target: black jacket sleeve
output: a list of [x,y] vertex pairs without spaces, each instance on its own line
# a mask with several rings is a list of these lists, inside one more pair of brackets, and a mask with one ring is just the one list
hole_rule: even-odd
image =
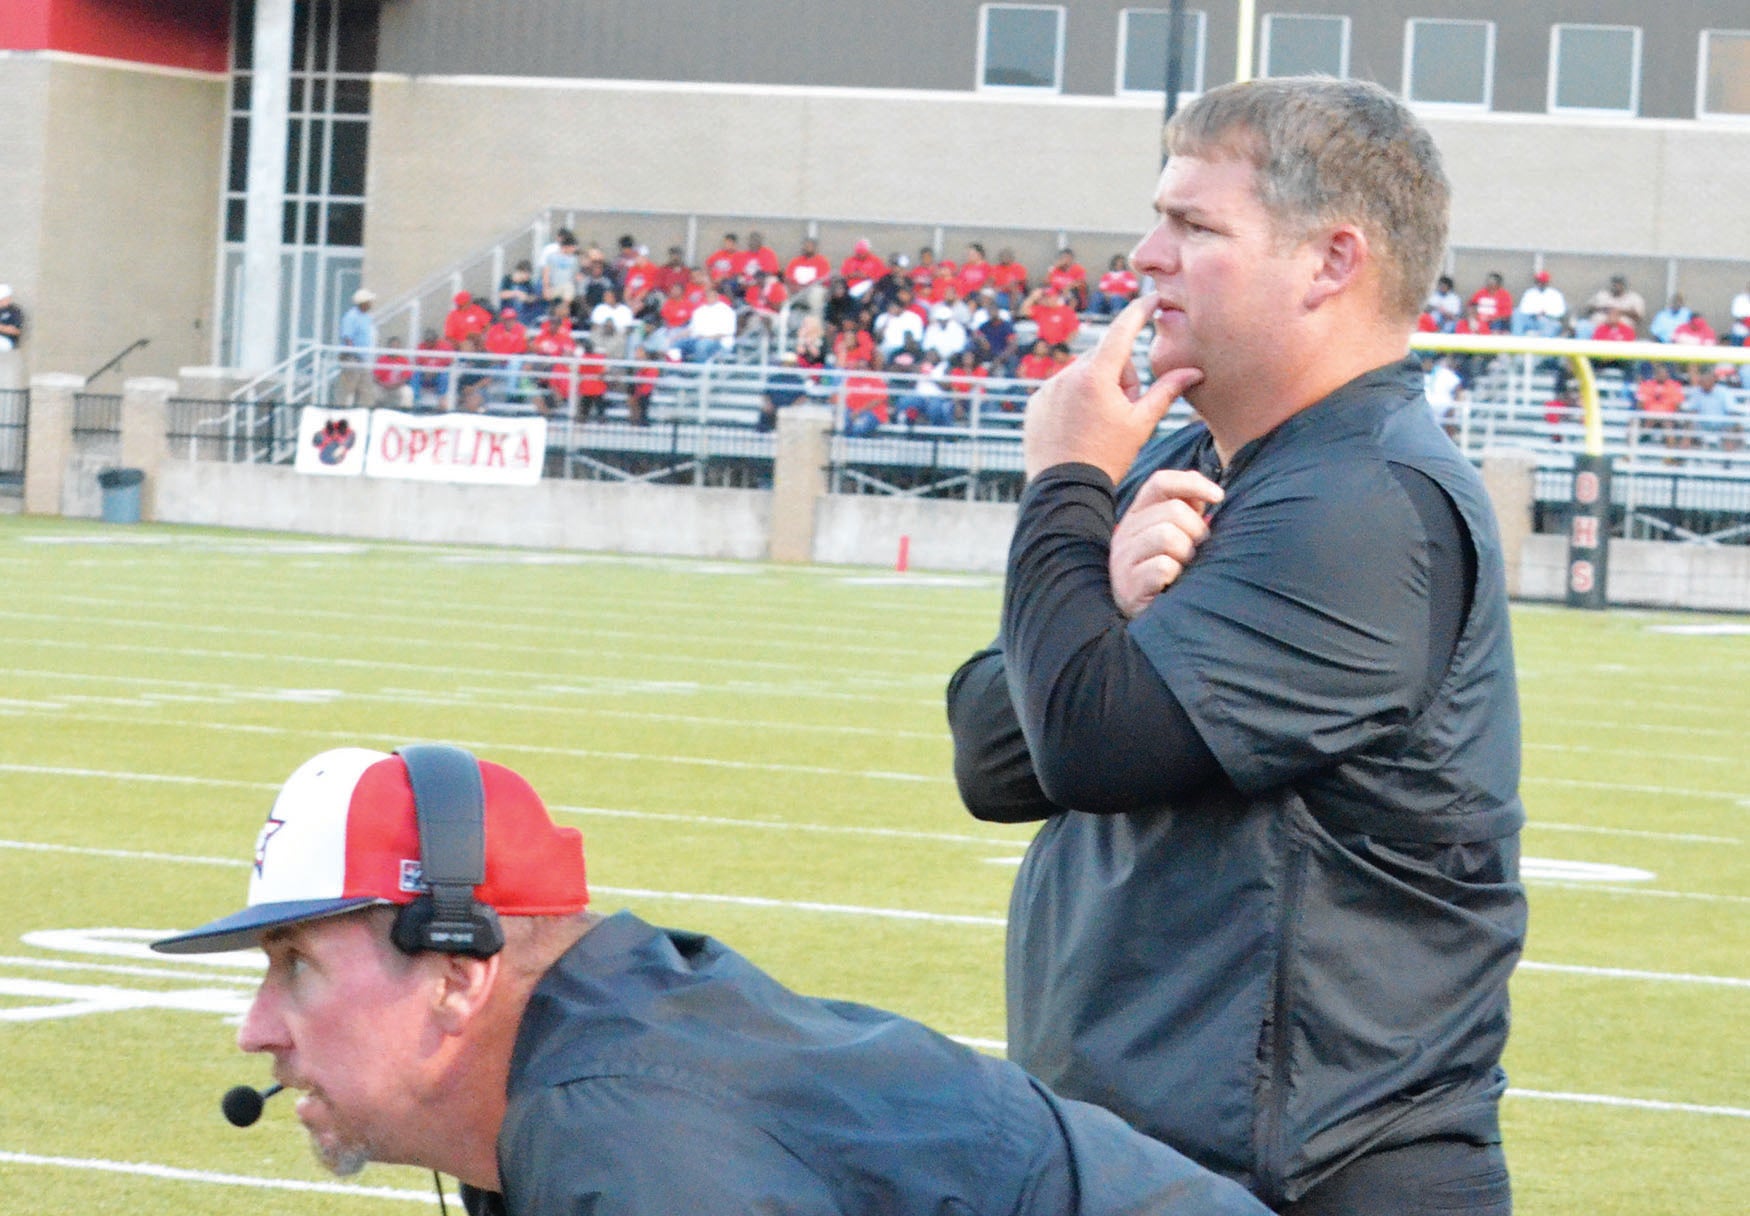
[[1127,812],[1169,802],[1219,776],[1219,767],[1189,718],[1127,631],[1125,619],[1111,596],[1107,560],[1114,520],[1113,487],[1105,475],[1089,466],[1067,465],[1045,471],[1025,491],[1011,549],[1003,621],[1005,645],[981,651],[956,673],[949,685],[949,719],[955,743],[955,771],[963,802],[980,819],[1010,822],[1041,818],[1063,808],[1099,813]]

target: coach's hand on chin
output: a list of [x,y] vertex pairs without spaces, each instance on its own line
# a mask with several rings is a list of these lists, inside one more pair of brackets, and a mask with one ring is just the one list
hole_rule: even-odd
[[1085,463],[1101,469],[1117,484],[1175,399],[1204,378],[1200,368],[1176,368],[1159,375],[1145,393],[1131,359],[1135,342],[1155,308],[1158,296],[1150,292],[1131,302],[1112,322],[1097,347],[1045,382],[1029,399],[1024,420],[1023,447],[1026,476],[1031,479],[1047,468],[1066,463]]

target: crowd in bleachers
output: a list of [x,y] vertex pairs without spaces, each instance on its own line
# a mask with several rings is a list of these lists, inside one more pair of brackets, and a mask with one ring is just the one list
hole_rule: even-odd
[[[505,275],[491,296],[459,291],[440,327],[427,328],[414,350],[389,352],[375,366],[383,401],[480,409],[508,395],[585,418],[603,415],[611,398],[642,424],[665,367],[775,355],[759,426],[772,427],[778,408],[826,392],[845,403],[847,432],[864,434],[892,421],[944,425],[965,421],[976,402],[1000,412],[1019,412],[1031,387],[1061,369],[1143,287],[1122,253],[1112,254],[1096,278],[1067,247],[1043,267],[1028,267],[1003,247],[992,261],[981,243],[970,242],[956,260],[932,247],[880,256],[867,240],[858,240],[835,262],[809,238],[785,260],[755,231],[728,234],[695,265],[677,245],[659,263],[629,234],[611,255],[562,228],[549,244]],[[1750,337],[1750,287],[1733,299],[1722,333],[1678,294],[1654,312],[1620,274],[1575,309],[1542,269],[1515,299],[1495,272],[1465,298],[1450,277],[1441,277],[1418,322],[1420,332],[1636,340],[1683,345],[1744,344]],[[1676,444],[1697,432],[1738,447],[1746,408],[1737,366],[1627,359],[1595,361],[1616,398],[1648,415],[1643,434]],[[1425,359],[1430,401],[1443,412],[1462,404],[1497,359],[1490,354],[1456,354]],[[1569,418],[1575,403],[1565,361],[1548,360],[1555,386],[1547,410],[1552,426]]]
[[[810,238],[786,261],[757,232],[724,234],[719,246],[693,266],[678,245],[659,263],[631,236],[623,236],[613,257],[562,228],[551,243],[505,275],[492,298],[459,291],[442,325],[425,330],[415,350],[378,360],[378,379],[385,393],[411,403],[452,395],[459,408],[481,409],[495,389],[539,366],[538,402],[550,411],[576,394],[584,417],[609,395],[607,361],[634,360],[635,371],[619,375],[630,409],[639,385],[648,388],[665,364],[733,360],[740,351],[782,349],[786,368],[808,388],[830,383],[849,404],[848,430],[870,430],[895,419],[940,424],[965,420],[970,400],[989,398],[998,409],[1019,410],[1029,382],[1045,379],[1069,362],[1088,324],[1114,315],[1141,287],[1122,253],[1111,256],[1106,271],[1092,278],[1070,249],[1060,250],[1047,267],[1030,268],[1001,248],[993,262],[976,242],[955,261],[930,248],[881,256],[860,240],[835,265]],[[530,360],[530,356],[577,357],[575,368]],[[899,374],[907,391],[895,393],[890,375]]]
[[[1663,308],[1651,313],[1643,296],[1618,274],[1574,310],[1547,270],[1538,270],[1516,303],[1499,273],[1491,273],[1467,299],[1459,294],[1451,277],[1441,276],[1416,326],[1421,333],[1490,334],[1588,339],[1606,342],[1645,341],[1673,346],[1743,346],[1750,338],[1750,287],[1732,299],[1725,333],[1718,332],[1703,313],[1689,306],[1681,293],[1673,294]],[[1618,399],[1642,415],[1641,435],[1648,440],[1676,447],[1714,446],[1733,451],[1741,448],[1746,409],[1740,365],[1675,359],[1593,359],[1594,367]],[[1454,354],[1423,360],[1429,397],[1436,410],[1449,411],[1473,392],[1479,378],[1496,362],[1489,354]],[[1546,408],[1546,417],[1556,431],[1578,418],[1578,387],[1570,381],[1567,362],[1553,359],[1554,393]]]

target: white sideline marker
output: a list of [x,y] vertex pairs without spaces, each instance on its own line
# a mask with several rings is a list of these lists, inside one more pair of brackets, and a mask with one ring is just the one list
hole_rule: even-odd
[[0,1164],[60,1168],[150,1177],[167,1180],[297,1192],[311,1192],[361,1198],[412,1201],[432,1204],[436,1202],[435,1193],[314,1181],[265,1178],[186,1169],[149,1163],[127,1162],[89,1158],[56,1157],[0,1150]]

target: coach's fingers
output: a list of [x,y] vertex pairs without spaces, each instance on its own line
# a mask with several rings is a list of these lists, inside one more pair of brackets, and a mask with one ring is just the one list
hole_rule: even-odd
[[1184,500],[1199,509],[1219,503],[1226,497],[1223,488],[1203,474],[1194,470],[1167,469],[1158,471],[1147,478],[1139,489],[1126,513],[1144,511],[1157,504],[1171,500]]
[[1172,585],[1183,571],[1183,565],[1172,558],[1161,554],[1145,561],[1128,566],[1121,572],[1114,572],[1112,592],[1115,604],[1127,619],[1135,619],[1168,587]]
[[1158,293],[1148,292],[1135,298],[1109,322],[1107,330],[1089,357],[1091,362],[1118,377],[1124,366],[1131,364],[1136,340],[1146,326],[1159,300]]

